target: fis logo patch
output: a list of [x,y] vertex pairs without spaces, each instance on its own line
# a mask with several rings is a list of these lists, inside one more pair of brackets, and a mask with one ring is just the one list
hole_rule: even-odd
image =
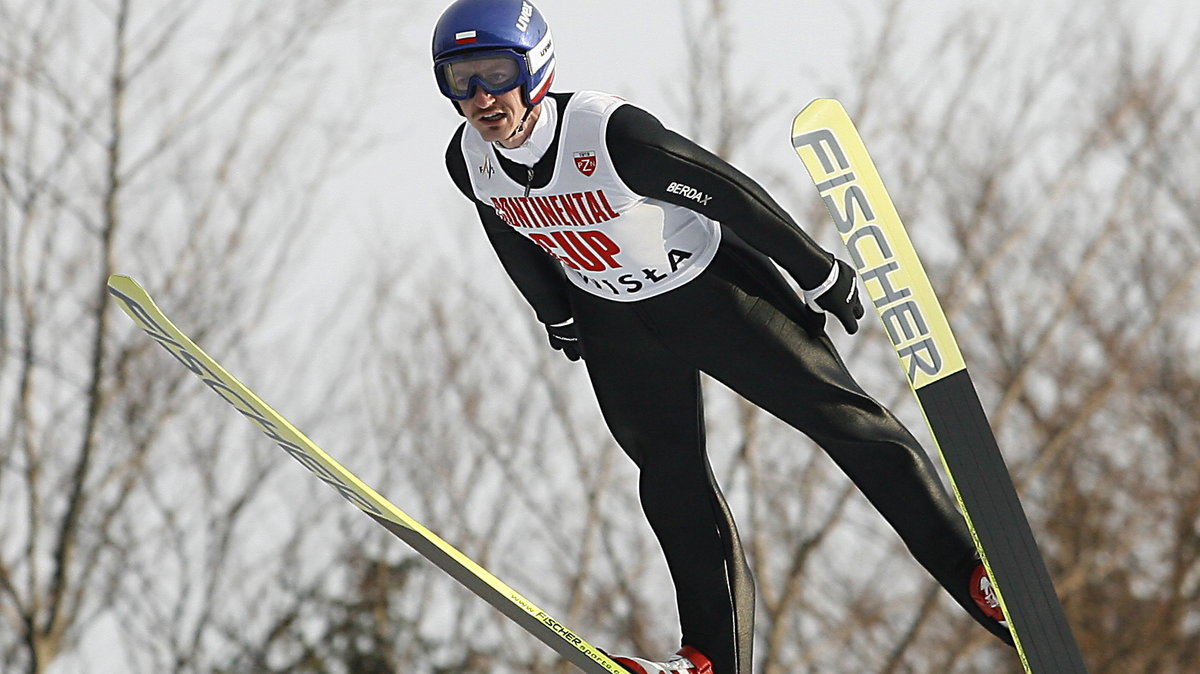
[[494,173],[494,169],[490,161],[490,157],[485,157],[483,164],[478,167],[478,170],[490,180]]
[[579,172],[588,177],[593,175],[597,167],[596,157],[594,151],[574,152],[574,162],[576,167]]

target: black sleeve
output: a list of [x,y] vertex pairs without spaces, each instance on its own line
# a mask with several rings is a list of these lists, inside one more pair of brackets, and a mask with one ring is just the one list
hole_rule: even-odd
[[448,172],[459,190],[474,203],[485,232],[503,267],[542,323],[553,324],[567,320],[572,315],[566,290],[566,283],[561,266],[534,243],[521,235],[500,219],[492,207],[477,200],[474,195],[463,156],[460,147],[465,124],[456,133],[448,146],[445,157]]
[[777,262],[804,288],[815,288],[826,280],[834,258],[801,229],[784,209],[757,183],[722,159],[679,134],[667,129],[650,113],[631,105],[623,105],[612,114],[606,133],[606,141],[618,175],[633,190],[643,196],[691,209],[720,223],[737,234],[748,244]]

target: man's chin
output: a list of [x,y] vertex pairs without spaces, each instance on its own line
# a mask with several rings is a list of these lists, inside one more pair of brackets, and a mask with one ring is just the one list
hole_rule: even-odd
[[490,142],[494,142],[503,140],[511,134],[511,130],[505,126],[475,126],[476,129],[485,141]]

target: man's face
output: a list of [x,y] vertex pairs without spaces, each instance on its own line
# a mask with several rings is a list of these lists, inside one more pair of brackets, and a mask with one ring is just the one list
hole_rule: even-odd
[[492,95],[480,87],[475,87],[474,95],[468,99],[456,102],[471,126],[477,130],[485,141],[490,142],[504,141],[514,134],[525,112],[525,107],[519,86],[501,94]]

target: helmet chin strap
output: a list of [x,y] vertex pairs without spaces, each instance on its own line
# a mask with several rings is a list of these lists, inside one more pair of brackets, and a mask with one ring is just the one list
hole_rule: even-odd
[[526,107],[525,113],[514,130],[509,136],[505,138],[506,141],[511,139],[524,131],[526,122],[528,119],[534,107],[531,105]]

